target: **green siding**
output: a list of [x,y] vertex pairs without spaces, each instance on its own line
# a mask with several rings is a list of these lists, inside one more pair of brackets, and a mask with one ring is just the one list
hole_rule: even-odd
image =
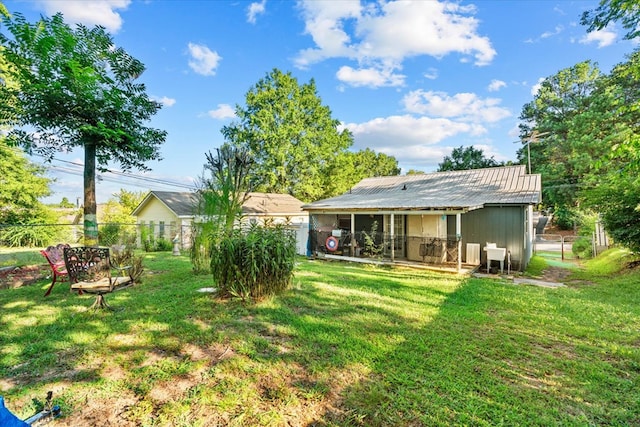
[[[463,260],[466,260],[466,243],[480,243],[481,264],[486,264],[486,255],[483,249],[487,242],[494,242],[499,247],[505,247],[511,252],[512,270],[520,270],[527,265],[525,246],[525,206],[503,206],[501,207],[487,207],[467,213],[462,216],[462,226]],[[505,269],[507,268],[505,258]]]

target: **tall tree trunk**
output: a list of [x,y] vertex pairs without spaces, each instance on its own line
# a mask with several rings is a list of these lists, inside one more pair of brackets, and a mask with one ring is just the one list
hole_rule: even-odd
[[98,246],[98,241],[97,210],[95,185],[96,179],[96,145],[93,141],[84,143],[85,156],[84,165],[84,244],[87,246]]

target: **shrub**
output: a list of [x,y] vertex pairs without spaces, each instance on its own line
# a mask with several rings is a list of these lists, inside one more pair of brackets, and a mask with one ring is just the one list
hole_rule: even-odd
[[292,277],[295,260],[295,235],[282,226],[268,227],[253,225],[246,231],[235,230],[224,236],[215,244],[211,254],[211,270],[219,289],[219,294],[224,297],[238,297],[244,300],[249,298],[258,299],[274,295],[286,289],[289,285]]
[[207,274],[211,272],[211,258],[212,232],[208,225],[194,222],[192,230],[193,242],[190,249],[190,256],[193,267],[194,274]]
[[580,258],[589,258],[593,256],[592,239],[585,237],[579,237],[572,245],[572,250],[573,254]]
[[135,255],[133,248],[125,245],[115,245],[111,247],[110,256],[113,264],[120,267],[128,266],[132,267],[129,272],[134,281],[138,282],[143,272],[143,257]]
[[53,213],[45,209],[34,209],[28,217],[20,218],[10,225],[0,228],[0,244],[10,247],[44,247],[57,241],[62,237],[62,231],[61,227],[56,225],[57,219]]
[[553,216],[553,220],[556,225],[562,230],[570,230],[574,227],[575,219],[575,214],[569,207],[565,206],[556,206],[554,210]]

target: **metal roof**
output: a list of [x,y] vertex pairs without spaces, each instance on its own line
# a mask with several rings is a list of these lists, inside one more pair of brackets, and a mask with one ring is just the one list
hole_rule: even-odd
[[[290,195],[286,194],[264,193],[253,192],[249,194],[249,198],[243,205],[243,214],[252,214],[285,215],[303,213],[302,208],[303,202]],[[195,208],[197,204],[197,194],[192,192],[151,191],[132,213],[135,216],[147,203],[150,198],[154,196],[170,209],[174,214],[180,217],[191,217],[195,215]]]
[[305,210],[464,210],[473,210],[489,204],[498,204],[521,205],[536,204],[541,201],[541,179],[539,174],[527,174],[524,165],[457,171],[439,172],[413,175],[366,178],[361,181],[348,192],[339,196],[310,203],[303,206]]

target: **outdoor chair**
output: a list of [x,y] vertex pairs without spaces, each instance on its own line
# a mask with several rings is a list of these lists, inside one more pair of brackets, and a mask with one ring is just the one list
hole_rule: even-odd
[[71,284],[71,289],[80,293],[96,294],[96,300],[90,308],[96,309],[100,308],[113,309],[105,300],[105,295],[110,293],[133,285],[134,281],[130,273],[131,266],[121,267],[112,264],[108,248],[100,247],[75,247],[64,249],[64,260]]
[[68,277],[67,271],[65,265],[63,252],[65,248],[69,248],[69,245],[61,243],[55,246],[49,246],[44,250],[39,251],[46,259],[52,271],[53,276],[52,281],[44,296],[48,296],[51,292],[53,287],[58,279],[62,280],[66,280]]

